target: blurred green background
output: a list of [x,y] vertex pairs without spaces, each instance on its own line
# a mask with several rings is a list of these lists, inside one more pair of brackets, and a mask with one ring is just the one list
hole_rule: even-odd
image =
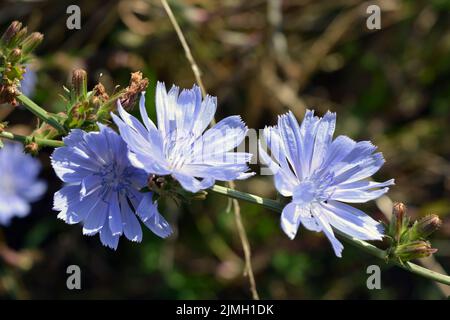
[[[443,227],[434,236],[433,243],[439,250],[435,258],[446,270],[450,270],[450,125],[450,0],[417,1],[291,0],[171,0],[171,5],[203,74],[208,93],[219,97],[217,119],[239,113],[250,128],[275,124],[277,115],[291,109],[300,120],[306,107],[315,109],[321,115],[329,109],[338,113],[337,134],[345,134],[357,140],[372,140],[385,155],[387,163],[375,176],[376,180],[397,179],[388,197],[359,207],[376,218],[385,220],[392,200],[406,202],[412,217],[419,217],[431,213],[439,214],[444,221]],[[4,245],[0,251],[0,297],[10,299],[45,298],[68,298],[233,299],[250,298],[248,279],[243,276],[243,254],[232,214],[227,211],[227,199],[213,193],[207,200],[179,206],[167,201],[160,210],[176,228],[176,235],[167,240],[159,239],[146,229],[142,244],[132,243],[123,238],[116,252],[103,247],[97,237],[83,237],[80,225],[69,226],[57,219],[52,207],[52,195],[61,185],[50,167],[50,149],[40,153],[49,189],[44,199],[33,205],[33,211],[28,217],[14,220],[10,226],[2,229]],[[154,118],[153,97],[156,79],[190,88],[195,80],[169,19],[159,1],[142,0],[100,1],[77,1],[82,13],[81,30],[68,30],[66,9],[74,1],[0,1],[0,26],[3,31],[12,20],[21,20],[32,31],[41,31],[45,36],[32,67],[39,77],[33,99],[48,110],[59,111],[63,106],[60,96],[74,68],[85,68],[89,73],[90,88],[100,80],[110,92],[118,85],[126,88],[131,72],[139,70],[150,79],[148,109]],[[431,282],[384,263],[347,244],[341,259],[335,257],[325,236],[302,229],[295,240],[289,240],[280,229],[278,214],[241,202],[242,214],[252,249],[257,288],[263,299],[431,299],[443,297],[444,292]],[[12,131],[26,133],[36,127],[36,119],[23,110],[0,106],[0,120],[10,121]],[[276,195],[270,175],[237,182],[238,189],[274,199]],[[74,263],[82,269],[82,291],[66,289],[66,267]],[[366,268],[373,264],[381,265],[383,290],[368,290]],[[368,30],[366,7],[375,3],[381,7],[381,30]]]

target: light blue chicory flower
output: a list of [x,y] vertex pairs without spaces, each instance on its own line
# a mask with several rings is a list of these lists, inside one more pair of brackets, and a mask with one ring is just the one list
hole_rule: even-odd
[[87,132],[77,129],[73,130],[64,140],[65,146],[56,149],[52,156],[52,165],[59,178],[67,184],[54,195],[54,210],[60,211],[57,217],[69,224],[83,223],[83,235],[94,235],[100,232],[100,239],[103,244],[113,249],[117,248],[120,236],[124,234],[129,240],[137,242],[142,241],[142,230],[136,214],[145,225],[157,235],[164,238],[170,235],[172,231],[168,223],[157,211],[157,203],[152,201],[152,193],[141,193],[140,190],[146,185],[147,175],[143,170],[133,167],[127,157],[127,146],[120,136],[111,129],[99,123],[100,132]]
[[301,224],[310,230],[318,232],[323,231],[331,243],[336,255],[340,258],[343,246],[335,237],[332,226],[344,233],[361,240],[380,240],[383,236],[383,229],[380,223],[374,220],[363,212],[344,203],[363,203],[377,198],[386,193],[389,185],[394,185],[394,179],[379,183],[366,180],[380,169],[384,162],[382,153],[374,153],[376,147],[368,141],[356,142],[346,136],[339,136],[333,141],[336,119],[336,114],[327,112],[323,118],[315,117],[313,111],[308,110],[300,127],[292,112],[279,117],[278,126],[265,128],[264,133],[265,141],[275,161],[266,153],[260,143],[260,156],[274,174],[275,187],[284,197],[292,197],[292,201],[284,207],[281,217],[281,227],[290,238],[294,238]]
[[45,192],[47,187],[46,183],[38,178],[41,169],[41,165],[38,160],[33,158],[29,155],[23,153],[23,147],[18,143],[7,142],[0,151],[0,224],[4,225],[8,225],[14,216],[21,217],[28,215],[31,209],[29,204],[40,199]]
[[167,92],[164,84],[159,82],[156,91],[156,106],[158,127],[150,120],[146,111],[144,94],[140,100],[140,112],[144,125],[124,110],[119,101],[118,108],[120,118],[112,113],[113,120],[117,125],[121,135],[128,145],[130,151],[129,158],[133,165],[144,170],[148,173],[161,176],[171,175],[186,190],[193,193],[214,186],[215,180],[226,181],[249,178],[254,173],[245,173],[249,170],[247,163],[251,158],[251,154],[243,152],[232,152],[244,139],[248,130],[239,116],[231,116],[224,119],[211,128],[205,130],[213,118],[217,107],[217,101],[215,97],[207,96],[202,100],[201,92],[198,86],[180,91],[178,87],[174,86]]

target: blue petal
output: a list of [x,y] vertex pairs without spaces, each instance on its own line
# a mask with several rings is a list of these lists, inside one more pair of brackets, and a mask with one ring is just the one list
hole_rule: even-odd
[[162,142],[154,142],[161,138],[159,136],[149,140],[145,140],[152,135],[148,133],[144,137],[131,127],[126,125],[122,120],[113,114],[112,117],[118,127],[122,137],[127,143],[129,148],[134,154],[130,153],[128,157],[133,165],[146,170],[147,172],[152,173],[161,174],[161,175],[170,173],[167,162],[163,155],[162,149],[157,145],[162,145]]
[[196,107],[194,118],[195,120],[192,131],[195,137],[197,137],[201,135],[212,121],[214,117],[216,111],[217,105],[217,98],[209,95],[207,95],[199,105],[198,100],[201,99],[201,91],[197,86],[196,91],[197,100]]
[[61,211],[61,219],[66,220],[66,212],[69,206],[75,201],[79,201],[80,187],[79,185],[66,185],[54,194],[53,210]]
[[[202,152],[205,152],[205,154],[212,154],[223,153],[231,150],[238,146],[245,138],[248,129],[247,128],[239,116],[231,116],[222,120],[218,123],[212,128],[206,131],[202,137],[201,142],[203,145]],[[197,156],[201,156],[200,154]]]
[[364,180],[345,184],[340,184],[338,188],[332,193],[331,199],[341,201],[352,203],[364,203],[368,201],[376,199],[386,193],[390,189],[386,186],[394,185],[394,179],[392,179],[382,183],[378,183]]
[[332,141],[333,136],[336,124],[336,113],[327,112],[317,125],[317,129],[316,134],[314,141],[314,151],[311,162],[311,171],[313,171],[321,165],[325,159],[326,154],[329,147]]
[[284,207],[284,208],[281,215],[281,225],[282,229],[291,240],[294,239],[299,229],[301,220],[300,219],[300,208],[296,207],[298,206],[292,202],[288,204]]
[[[278,131],[281,137],[283,144],[283,150],[285,151],[285,155],[289,162],[292,167],[295,174],[299,179],[303,178],[302,170],[303,166],[309,166],[310,158],[311,158],[310,154],[303,155],[307,151],[303,150],[302,140],[300,134],[300,129],[297,121],[291,112],[285,115],[279,116],[278,121]],[[300,157],[308,157],[307,163],[302,163]]]
[[380,232],[382,232],[381,224],[373,219],[362,211],[356,208],[341,202],[332,200],[329,200],[327,204],[322,203],[322,206],[324,206],[335,214],[339,216],[343,219],[350,221],[355,224],[362,227],[373,228],[377,229]]
[[[95,203],[91,208],[88,213],[86,218],[84,221],[83,230],[83,234],[88,235],[93,235],[97,233],[105,224],[107,229],[108,225],[106,219],[108,215],[108,205],[102,198],[98,197]],[[85,202],[85,200],[81,202]]]
[[206,178],[212,178],[216,180],[225,181],[229,181],[238,179],[242,177],[243,173],[249,170],[248,166],[244,163],[245,164],[188,164],[183,167],[183,173],[188,174],[195,177]]
[[95,174],[91,174],[85,177],[84,177],[81,183],[80,196],[81,201],[84,197],[85,197],[90,195],[98,190],[102,187],[102,179],[99,175]]
[[157,131],[157,129],[154,123],[150,119],[147,113],[146,107],[145,104],[145,92],[143,92],[142,91],[141,96],[139,103],[140,113],[143,121],[148,131]]
[[19,194],[24,197],[27,201],[32,202],[36,201],[41,198],[44,193],[46,192],[47,188],[47,183],[43,181],[37,181],[33,183],[32,181],[29,181],[29,185],[28,185],[24,188],[20,188]]
[[327,219],[322,215],[317,215],[319,216],[316,216],[318,222],[321,226],[323,231],[332,245],[334,252],[337,257],[342,257],[342,251],[344,247],[343,246],[341,242],[337,240],[331,227]]
[[[381,224],[372,219],[369,223],[364,223],[358,216],[353,216],[349,213],[336,208],[329,204],[322,204],[322,209],[327,213],[327,219],[332,226],[348,235],[357,239],[364,240],[382,240],[383,235],[380,231]],[[366,221],[372,218],[367,216]]]
[[176,172],[172,174],[175,178],[181,185],[184,189],[190,192],[195,193],[201,190],[203,190],[209,188],[213,186],[215,182],[214,178],[208,177],[201,180],[199,180],[192,176],[180,172]]
[[356,142],[346,136],[338,136],[331,144],[327,150],[326,156],[324,161],[322,165],[323,168],[329,170],[341,162],[344,158],[348,156],[353,149],[355,148]]
[[130,207],[127,200],[125,196],[121,196],[120,199],[121,214],[123,227],[123,232],[126,237],[130,240],[136,242],[142,242],[142,230],[138,220],[135,214]]
[[[303,120],[300,128],[301,142],[301,152],[299,155],[300,159],[301,173],[300,177],[304,178],[309,177],[312,173],[311,168],[311,164],[313,156],[314,150],[314,142],[317,131],[318,125],[320,121],[319,117],[314,116],[314,111],[307,110],[305,116]],[[291,122],[294,122],[295,119],[293,115],[291,115]]]
[[73,201],[68,203],[68,207],[64,215],[64,210],[58,216],[58,218],[63,219],[66,223],[71,224],[75,224],[80,222],[86,219],[86,218],[93,209],[94,206],[96,206],[97,202],[101,201],[99,192],[96,192],[91,195],[86,197],[81,200],[78,194],[78,198],[73,197]]
[[111,231],[112,235],[116,236],[117,235],[121,235],[123,231],[122,221],[121,210],[119,206],[119,201],[117,192],[113,192],[109,198],[108,205],[109,203],[109,213],[108,217],[109,223],[109,227]]
[[100,231],[100,239],[103,245],[110,248],[114,250],[116,250],[118,245],[120,236],[118,235],[113,235],[107,225],[105,225]]
[[136,212],[144,224],[153,232],[161,238],[165,238],[172,234],[172,230],[170,226],[166,220],[159,213],[157,209],[157,203],[153,203],[151,195],[144,197]]

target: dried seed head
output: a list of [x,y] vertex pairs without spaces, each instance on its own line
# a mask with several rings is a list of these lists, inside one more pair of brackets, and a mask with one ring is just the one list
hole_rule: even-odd
[[141,92],[145,91],[147,87],[149,82],[147,78],[143,78],[142,72],[132,72],[129,86],[125,90],[125,91],[120,99],[120,101],[124,109],[128,110],[132,110],[137,100],[138,96]]

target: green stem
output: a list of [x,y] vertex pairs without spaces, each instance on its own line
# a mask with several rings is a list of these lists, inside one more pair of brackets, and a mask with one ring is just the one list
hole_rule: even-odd
[[[399,262],[387,259],[387,252],[365,241],[359,240],[337,230],[334,231],[347,242],[378,258],[383,260],[390,264],[396,265],[412,273],[419,275],[428,279],[448,285],[450,285],[450,276],[444,275],[420,266],[410,262],[407,262],[403,264]],[[214,185],[210,190],[213,192],[233,198],[261,205],[266,208],[276,212],[282,212],[283,206],[280,202],[239,191],[227,188],[222,186]]]
[[26,96],[22,94],[20,94],[17,98],[27,109],[43,121],[54,127],[56,129],[61,133],[65,133],[65,128],[50,114],[45,110],[39,106],[34,102]]
[[37,143],[39,146],[56,147],[60,147],[64,145],[63,141],[46,139],[29,136],[26,136],[14,134],[9,132],[3,131],[4,132],[0,132],[0,138],[5,138],[11,140],[19,141],[23,143],[29,143],[33,141]]

